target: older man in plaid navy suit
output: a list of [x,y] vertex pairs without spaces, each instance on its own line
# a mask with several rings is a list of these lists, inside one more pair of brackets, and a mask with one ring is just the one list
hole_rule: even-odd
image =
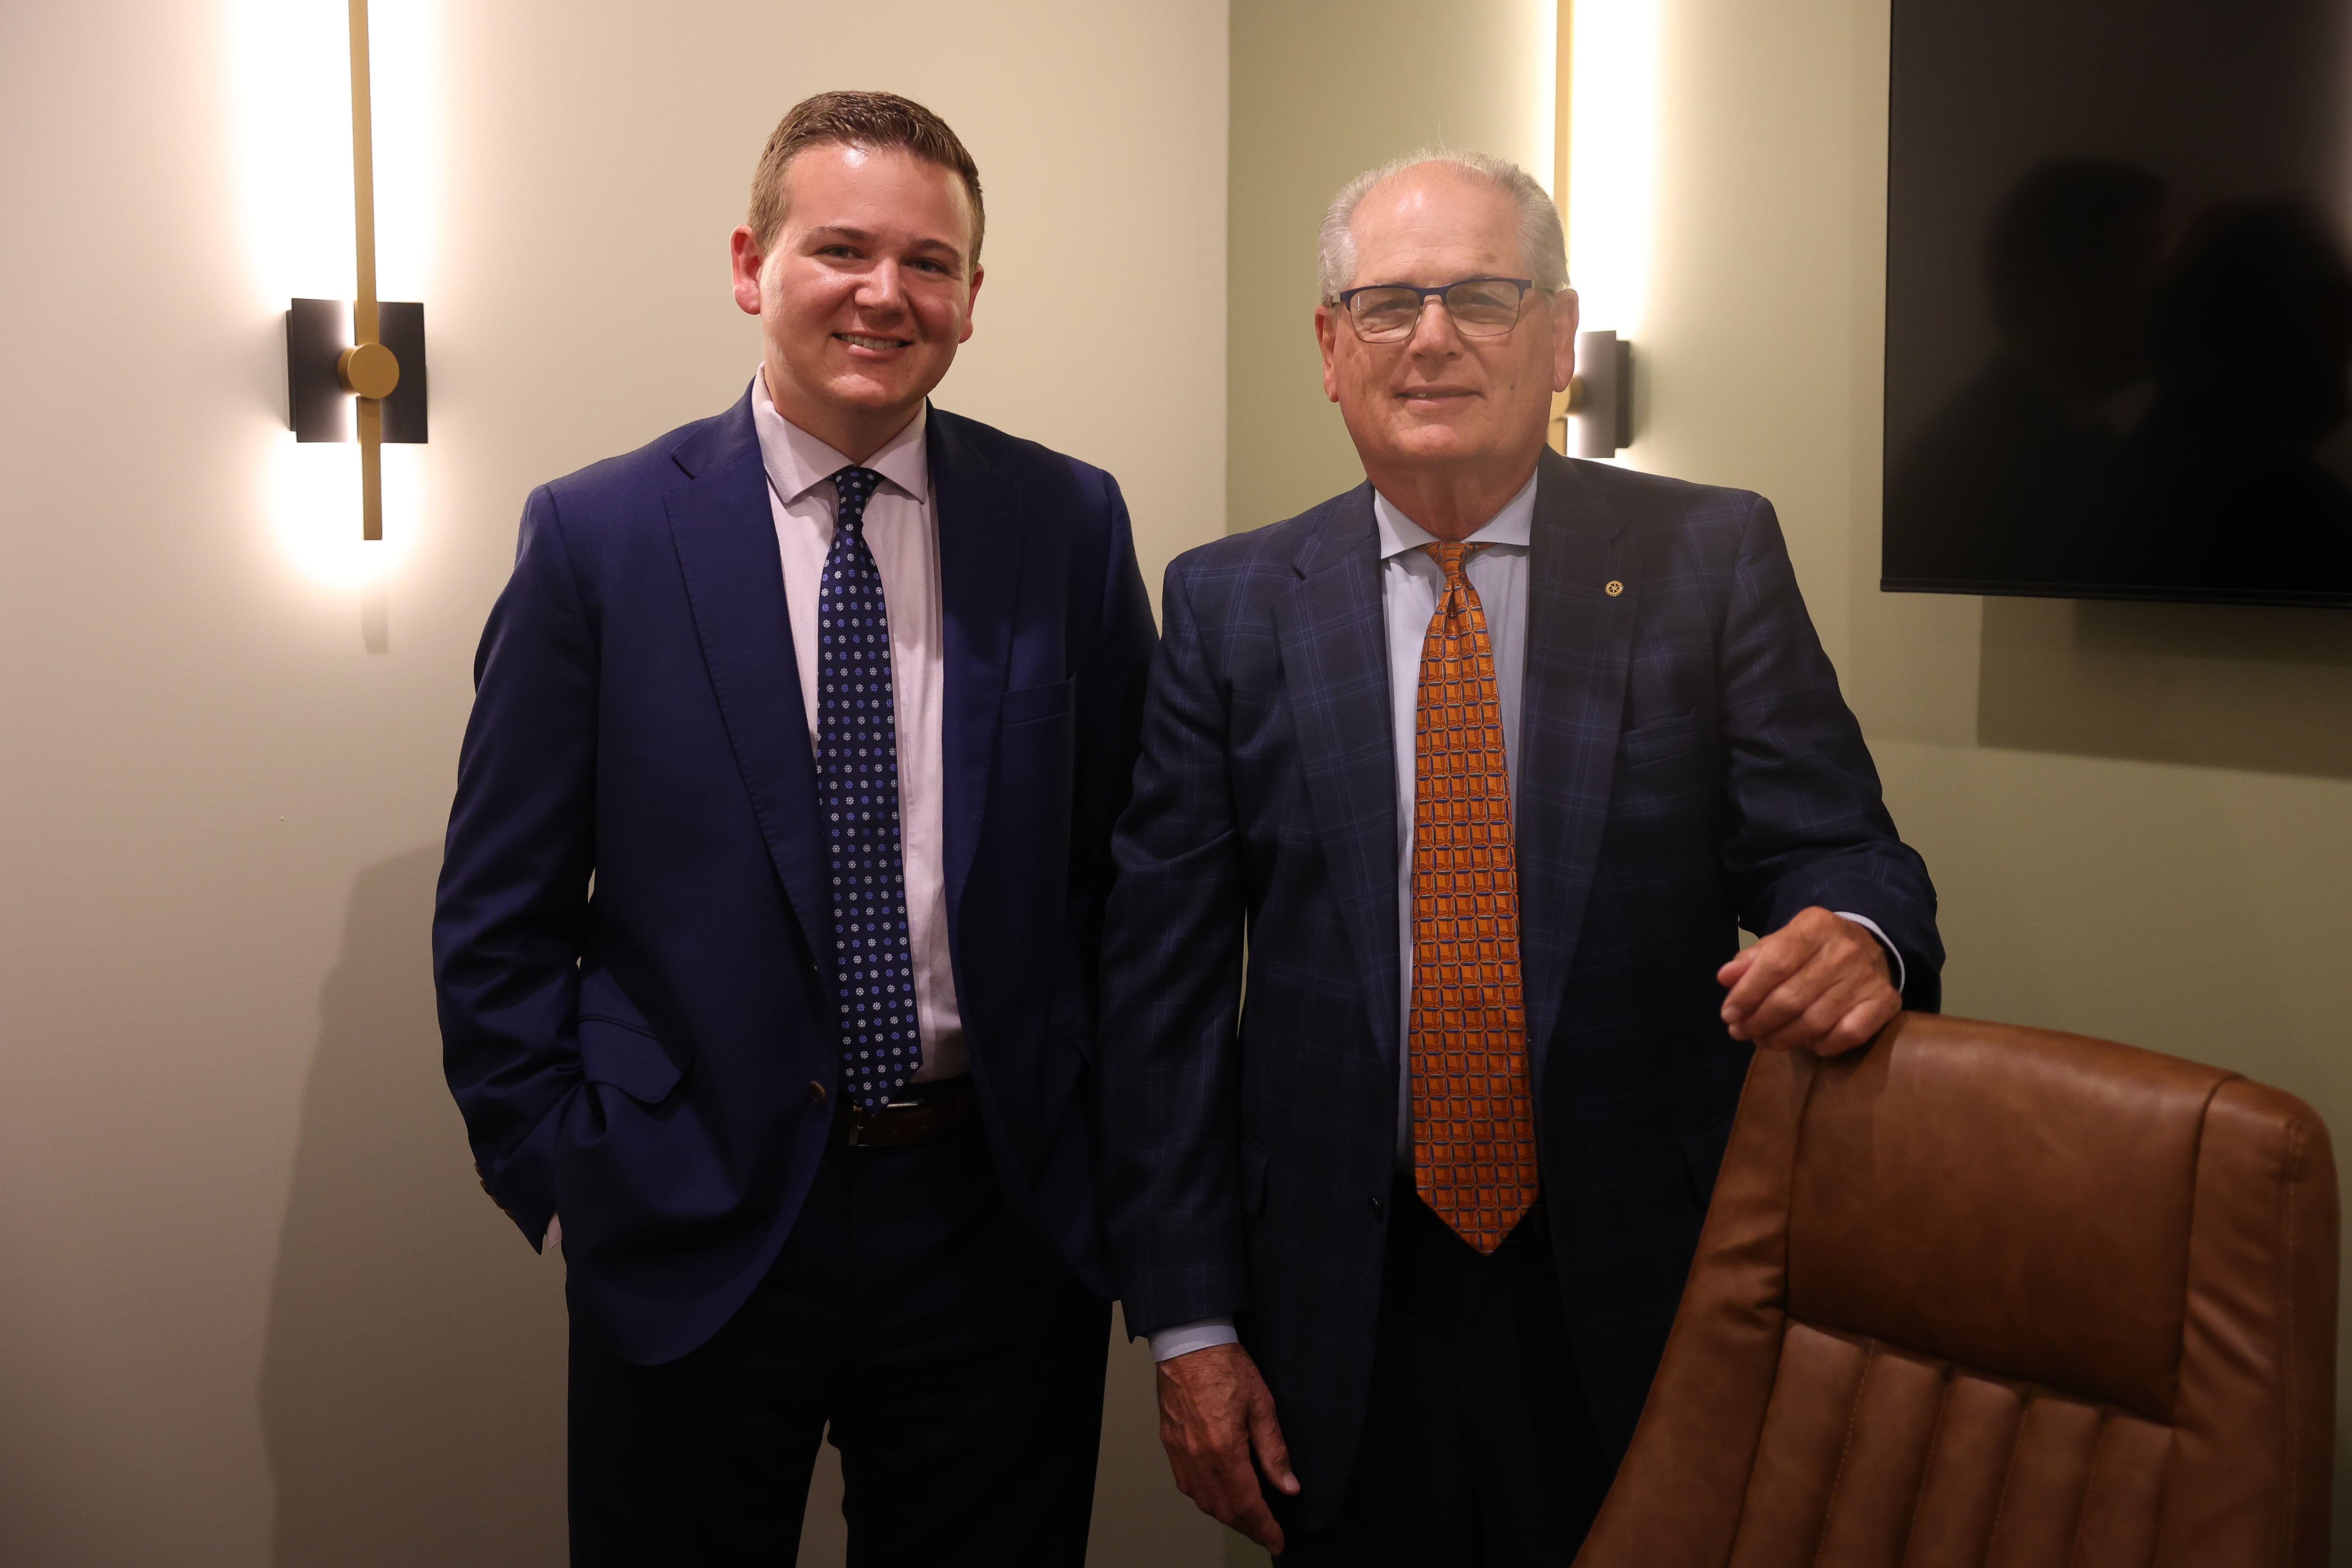
[[1192,551],[1170,567],[1134,798],[1119,826],[1105,959],[1101,1073],[1109,1234],[1128,1322],[1159,1358],[1163,1436],[1181,1488],[1290,1563],[1560,1564],[1575,1552],[1631,1435],[1676,1307],[1752,1047],[1840,1051],[1864,1045],[1903,1006],[1934,1008],[1941,952],[1925,867],[1896,836],[1863,739],[1810,623],[1770,506],[1761,497],[1561,458],[1543,447],[1551,395],[1570,384],[1577,316],[1555,209],[1529,176],[1499,160],[1439,153],[1373,171],[1341,192],[1324,225],[1318,330],[1326,373],[1370,481],[1292,520]]

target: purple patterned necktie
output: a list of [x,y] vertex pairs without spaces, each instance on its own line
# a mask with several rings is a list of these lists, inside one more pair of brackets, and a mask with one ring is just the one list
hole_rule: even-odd
[[863,531],[865,509],[884,477],[853,465],[831,476],[837,496],[835,536],[825,563],[818,605],[820,801],[828,831],[844,1093],[867,1110],[884,1106],[920,1065],[903,868],[890,644],[883,585]]

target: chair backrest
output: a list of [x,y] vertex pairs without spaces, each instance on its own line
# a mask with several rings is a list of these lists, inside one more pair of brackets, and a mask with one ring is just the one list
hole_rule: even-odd
[[1836,1059],[1758,1052],[1691,1275],[1641,1424],[1578,1568],[1902,1568],[2323,1563],[2328,1550],[2335,1374],[2337,1191],[2326,1129],[2299,1100],[2224,1071],[2101,1040],[1957,1019],[1906,1014],[1866,1050]]

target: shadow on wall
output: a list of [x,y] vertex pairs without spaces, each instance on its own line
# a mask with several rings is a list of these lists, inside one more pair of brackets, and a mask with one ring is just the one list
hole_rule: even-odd
[[323,990],[320,1039],[303,1098],[293,1180],[270,1301],[258,1402],[277,1491],[274,1563],[279,1568],[525,1568],[564,1562],[563,1479],[565,1322],[560,1260],[535,1256],[477,1185],[457,1114],[443,1082],[427,944],[439,847],[429,846],[362,871],[351,900],[341,956]]
[[1986,746],[2352,780],[2352,610],[1989,597],[1983,605],[1977,739]]

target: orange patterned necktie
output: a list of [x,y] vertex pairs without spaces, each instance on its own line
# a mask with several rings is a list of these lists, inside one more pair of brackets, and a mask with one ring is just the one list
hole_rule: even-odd
[[1482,605],[1463,568],[1468,544],[1440,542],[1424,547],[1445,571],[1445,586],[1424,641],[1417,705],[1412,894],[1414,964],[1409,1043],[1415,1181],[1420,1198],[1481,1254],[1492,1254],[1530,1207],[1538,1194],[1538,1170],[1521,973],[1516,856],[1496,664]]

